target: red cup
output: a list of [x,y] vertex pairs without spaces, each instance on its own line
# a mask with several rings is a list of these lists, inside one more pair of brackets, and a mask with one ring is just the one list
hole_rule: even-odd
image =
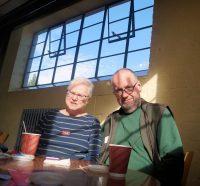
[[22,133],[21,145],[20,152],[24,154],[33,155],[35,155],[35,151],[36,152],[39,141],[41,135],[40,134],[30,133]]
[[[28,186],[29,184],[29,178],[31,174],[31,172],[22,171],[13,169],[8,169],[8,171],[11,176],[13,180],[16,184],[17,185],[24,186]],[[11,185],[13,185],[12,183]]]
[[110,144],[109,147],[109,159],[110,163],[109,168],[109,172],[110,176],[114,177],[123,178],[125,177],[127,170],[129,159],[131,151],[132,148],[127,146],[122,145]]

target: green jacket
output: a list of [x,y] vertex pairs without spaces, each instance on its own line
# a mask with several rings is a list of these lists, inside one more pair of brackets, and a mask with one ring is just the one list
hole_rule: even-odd
[[[184,155],[182,146],[177,147],[177,149],[173,152],[161,152],[159,148],[158,133],[158,129],[163,113],[166,108],[171,112],[168,106],[164,105],[149,103],[142,99],[141,100],[141,104],[140,127],[140,132],[143,143],[151,161],[154,166],[154,172],[151,174],[159,179],[162,183],[162,185],[179,185],[182,175],[183,171],[184,159]],[[118,119],[123,112],[121,108],[108,116],[104,123],[102,127],[103,137],[104,138],[108,137],[107,143],[103,144],[100,159],[100,163],[104,163],[109,156],[108,150],[109,144],[114,142],[117,127],[118,123]],[[175,137],[180,138],[180,136],[178,135]],[[171,181],[174,179],[176,181]]]

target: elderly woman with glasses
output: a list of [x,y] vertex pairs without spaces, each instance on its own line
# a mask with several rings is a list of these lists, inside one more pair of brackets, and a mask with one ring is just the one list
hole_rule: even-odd
[[62,158],[81,159],[85,160],[96,161],[99,155],[99,151],[101,146],[101,129],[100,124],[97,118],[90,114],[86,113],[85,108],[89,101],[92,96],[93,88],[93,84],[87,79],[83,78],[79,78],[70,82],[69,87],[68,85],[65,101],[67,108],[52,112],[47,112],[42,118],[39,122],[38,126],[35,132],[41,134],[40,140],[36,154],[39,155],[54,157]]

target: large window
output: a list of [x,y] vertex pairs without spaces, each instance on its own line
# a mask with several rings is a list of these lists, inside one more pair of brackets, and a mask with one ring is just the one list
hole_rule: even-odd
[[35,33],[27,64],[26,70],[24,78],[23,87],[31,87],[50,86],[63,85],[74,78],[82,76],[93,79],[99,80],[109,78],[117,69],[124,67],[130,68],[137,73],[145,75],[148,71],[149,65],[151,38],[153,17],[153,0],[126,0],[119,3],[103,7],[100,9],[87,13],[73,19]]

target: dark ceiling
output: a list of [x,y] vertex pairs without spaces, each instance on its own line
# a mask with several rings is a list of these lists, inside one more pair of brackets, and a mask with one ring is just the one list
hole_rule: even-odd
[[[1,76],[1,71],[7,46],[9,39],[10,34],[15,27],[22,24],[27,23],[27,22],[40,17],[45,16],[52,13],[72,5],[78,2],[84,1],[85,0],[0,0],[0,74]],[[88,1],[90,0],[84,2],[86,2],[86,3],[90,2],[94,5],[94,4],[98,5],[98,1],[101,5],[104,4],[108,4],[112,2],[116,2],[121,0],[94,0]]]
[[78,2],[83,0],[0,0],[0,74],[1,76],[1,72],[5,54],[9,39],[10,35],[10,34],[15,27],[23,23],[25,23],[34,19],[37,18],[47,15],[54,12],[71,5]]
[[12,10],[18,7],[28,1],[30,0],[0,0],[0,16],[2,16],[8,13]]
[[63,8],[71,5],[81,0],[0,0],[0,31],[1,33],[6,31],[11,30],[16,26],[20,24],[35,18],[38,17],[43,16]]

